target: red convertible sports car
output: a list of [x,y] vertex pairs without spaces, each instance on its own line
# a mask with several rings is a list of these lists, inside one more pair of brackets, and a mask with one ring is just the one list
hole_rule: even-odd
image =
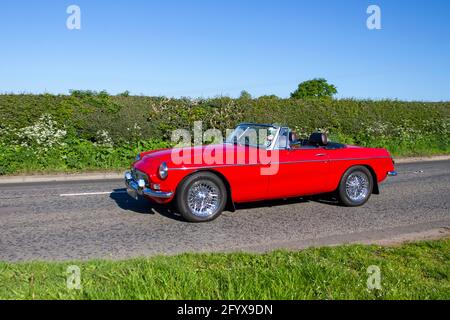
[[298,139],[295,133],[287,127],[272,125],[245,123],[238,126],[222,144],[157,150],[140,153],[133,164],[131,170],[125,173],[125,181],[129,195],[136,199],[143,197],[161,204],[175,203],[179,211],[186,220],[193,222],[209,221],[217,218],[226,207],[233,210],[236,203],[295,197],[334,192],[344,206],[360,206],[367,202],[372,193],[379,194],[379,184],[389,176],[395,176],[394,163],[388,151],[384,149],[368,148],[329,142],[325,133],[313,133],[309,139]]

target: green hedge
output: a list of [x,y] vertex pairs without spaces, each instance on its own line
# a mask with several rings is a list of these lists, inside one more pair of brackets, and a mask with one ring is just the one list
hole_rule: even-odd
[[[317,130],[328,131],[333,140],[367,146],[386,147],[395,155],[419,155],[449,153],[450,147],[449,138],[450,102],[428,103],[421,102],[350,100],[299,100],[270,97],[255,99],[233,99],[226,97],[210,99],[173,99],[162,97],[124,96],[110,96],[105,93],[79,92],[68,95],[0,95],[0,174],[31,171],[78,170],[90,168],[122,168],[137,150],[170,145],[171,131],[179,128],[192,129],[193,121],[203,121],[203,129],[216,128],[224,131],[242,122],[280,123],[294,128],[303,136]],[[39,137],[44,128],[50,128],[43,140]],[[27,156],[28,161],[17,161],[18,154]],[[53,142],[52,133],[60,138]]]

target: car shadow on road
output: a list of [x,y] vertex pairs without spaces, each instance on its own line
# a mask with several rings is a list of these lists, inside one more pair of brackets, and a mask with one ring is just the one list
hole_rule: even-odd
[[287,198],[289,199],[285,199],[265,200],[256,202],[244,203],[235,204],[235,206],[236,210],[249,209],[265,208],[276,207],[295,204],[300,203],[308,202],[309,201],[303,198]]
[[[185,221],[182,217],[176,210],[172,204],[166,205],[160,205],[142,198],[136,200],[132,198],[126,193],[126,189],[122,188],[123,189],[115,189],[113,193],[111,193],[110,198],[114,200],[121,209],[141,214],[159,214],[165,217],[178,221]],[[315,202],[328,205],[336,206],[340,206],[339,202],[333,194],[322,194],[313,196],[282,199],[261,201],[257,202],[236,204],[236,210],[253,209],[283,206],[311,202]]]
[[126,193],[126,188],[120,189],[114,189],[109,198],[113,199],[120,208],[127,211],[130,211],[141,214],[148,214],[150,215],[159,214],[165,217],[178,221],[184,221],[180,215],[175,211],[172,205],[160,205],[147,200],[142,198],[136,200],[131,197]]
[[335,206],[340,206],[339,202],[334,194],[322,194],[320,195],[301,197],[282,199],[271,200],[267,200],[256,202],[248,203],[236,204],[236,210],[245,209],[252,209],[272,207],[277,207],[281,206],[297,204],[311,202],[315,202]]
[[342,206],[342,204],[338,199],[335,193],[329,193],[327,194],[323,194],[306,197],[310,201],[333,206]]

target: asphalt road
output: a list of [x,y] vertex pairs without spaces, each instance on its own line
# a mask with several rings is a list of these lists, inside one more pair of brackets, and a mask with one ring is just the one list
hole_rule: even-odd
[[180,217],[164,208],[152,206],[148,201],[135,201],[126,194],[121,180],[0,185],[0,261],[48,260],[72,260],[96,258],[118,259],[159,254],[174,254],[184,252],[215,251],[237,251],[242,250],[261,251],[279,248],[302,248],[307,246],[355,242],[399,236],[450,226],[450,160],[397,165],[398,177],[389,178],[381,187],[381,195],[374,195],[365,206],[357,208],[344,208],[326,198],[309,198],[241,205],[236,212],[227,212],[211,223],[195,224],[184,222]]

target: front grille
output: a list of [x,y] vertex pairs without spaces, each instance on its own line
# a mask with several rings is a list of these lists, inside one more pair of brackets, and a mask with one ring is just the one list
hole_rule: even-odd
[[143,179],[148,187],[149,183],[149,179],[148,176],[144,172],[140,171],[133,167],[131,171],[132,176],[134,180],[138,181],[139,179]]

